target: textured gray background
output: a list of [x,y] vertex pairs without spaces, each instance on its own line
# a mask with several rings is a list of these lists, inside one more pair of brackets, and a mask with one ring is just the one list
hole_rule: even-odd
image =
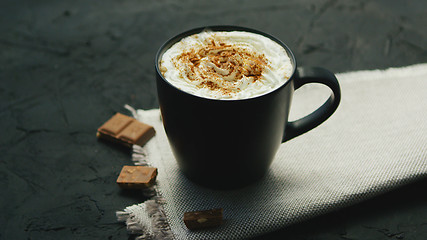
[[[142,195],[120,191],[114,182],[123,164],[131,164],[130,151],[97,141],[95,137],[96,128],[116,111],[125,112],[123,104],[145,109],[159,107],[155,95],[154,68],[154,56],[158,48],[169,37],[187,29],[204,25],[231,24],[255,28],[274,35],[286,43],[293,49],[299,64],[322,66],[336,72],[403,66],[427,61],[427,3],[423,1],[318,1],[312,0],[272,1],[147,1],[111,0],[99,1],[7,0],[0,3],[0,124],[2,133],[0,139],[0,187],[2,191],[0,199],[0,239],[129,239],[124,224],[115,222],[115,211],[143,200]],[[347,209],[320,217],[264,237],[272,239],[427,239],[427,210],[426,181],[424,180]]]

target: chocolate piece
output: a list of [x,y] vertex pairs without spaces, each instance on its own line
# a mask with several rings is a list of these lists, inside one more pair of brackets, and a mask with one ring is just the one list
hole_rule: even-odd
[[192,230],[203,229],[207,228],[216,227],[222,224],[223,214],[223,210],[224,209],[220,208],[219,209],[215,209],[200,211],[188,212],[184,213],[184,222],[188,229]]
[[120,174],[117,179],[117,183],[120,187],[130,189],[140,189],[147,188],[152,186],[156,180],[157,174],[157,168],[145,166],[123,166]]
[[97,133],[97,137],[120,143],[129,147],[135,144],[142,146],[155,135],[155,131],[153,127],[144,123],[140,122],[133,118],[119,113],[117,113],[106,122],[98,129]]
[[99,132],[113,136],[115,136],[119,134],[123,129],[131,123],[134,119],[128,116],[118,113],[116,113],[116,114],[101,126],[98,130]]

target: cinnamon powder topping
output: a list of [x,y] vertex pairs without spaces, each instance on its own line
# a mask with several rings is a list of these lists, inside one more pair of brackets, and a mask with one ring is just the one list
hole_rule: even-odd
[[198,81],[197,87],[202,88],[207,88],[211,90],[215,90],[220,91],[226,94],[232,91],[238,91],[239,89],[236,85],[238,81],[243,78],[247,78],[252,82],[256,82],[261,78],[263,71],[268,66],[268,61],[263,54],[259,54],[248,48],[243,45],[241,46],[227,44],[218,40],[209,39],[203,47],[198,49],[193,48],[179,55],[176,59],[188,67],[182,72],[192,81]]

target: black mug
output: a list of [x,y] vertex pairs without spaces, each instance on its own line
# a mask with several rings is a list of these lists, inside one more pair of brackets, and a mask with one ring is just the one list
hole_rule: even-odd
[[[171,148],[181,170],[190,180],[207,187],[219,189],[230,189],[244,186],[254,182],[262,177],[267,171],[281,143],[285,142],[314,128],[323,122],[334,113],[339,104],[341,95],[339,84],[333,73],[321,68],[298,68],[295,58],[291,50],[278,39],[263,32],[248,28],[233,26],[210,26],[190,30],[176,36],[167,41],[159,50],[156,55],[155,62],[158,97],[163,123]],[[184,37],[199,33],[206,29],[213,31],[243,31],[259,34],[267,37],[276,42],[284,48],[291,60],[293,67],[293,72],[289,80],[275,90],[259,96],[246,99],[230,100],[211,99],[193,95],[179,89],[169,83],[161,73],[159,64],[164,52]],[[333,91],[325,103],[312,113],[300,119],[290,122],[288,120],[292,97],[295,90],[308,83],[319,83],[327,86]]]

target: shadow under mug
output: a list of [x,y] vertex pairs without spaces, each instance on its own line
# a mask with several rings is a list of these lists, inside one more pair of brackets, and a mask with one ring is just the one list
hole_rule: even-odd
[[[158,51],[155,59],[158,99],[164,126],[171,148],[181,170],[187,178],[198,184],[215,189],[229,189],[241,187],[259,180],[267,171],[281,143],[285,142],[314,128],[323,122],[334,113],[340,102],[340,86],[334,74],[322,68],[302,68],[298,67],[293,53],[284,43],[272,36],[258,30],[235,26],[209,26],[190,30],[176,36],[167,41]],[[242,31],[256,33],[267,37],[276,42],[284,48],[291,60],[293,67],[293,72],[289,80],[275,90],[253,98],[234,100],[221,100],[204,98],[187,93],[171,85],[161,74],[159,64],[164,52],[184,37],[201,32],[207,29],[214,31]],[[295,90],[308,83],[317,83],[324,84],[332,90],[329,98],[317,110],[302,118],[292,122],[288,121],[292,97]]]

